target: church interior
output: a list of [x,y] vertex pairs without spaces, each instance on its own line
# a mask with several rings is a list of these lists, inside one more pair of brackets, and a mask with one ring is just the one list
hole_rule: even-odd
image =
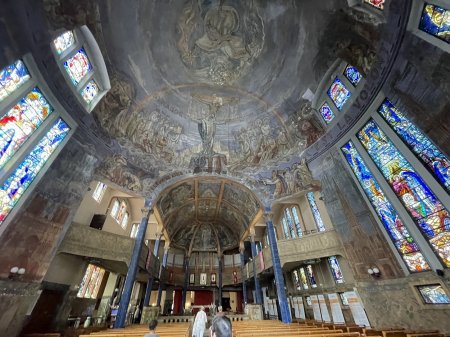
[[0,181],[0,337],[143,336],[150,320],[157,319],[162,337],[190,336],[194,317],[203,305],[210,320],[221,305],[239,337],[279,335],[301,337],[314,333],[323,336],[443,337],[450,336],[450,0],[176,0],[169,1],[147,0],[5,0],[0,11]]

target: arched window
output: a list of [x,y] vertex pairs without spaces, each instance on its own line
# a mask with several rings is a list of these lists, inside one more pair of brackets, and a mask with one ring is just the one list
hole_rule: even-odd
[[110,214],[120,226],[125,230],[127,226],[129,221],[129,213],[127,210],[128,206],[125,200],[114,199],[112,205]]
[[116,217],[118,213],[120,205],[119,201],[116,198],[113,202],[113,205],[111,209],[110,215],[114,218],[116,219]]
[[337,284],[344,283],[344,278],[336,256],[332,256],[327,258],[330,269],[330,270],[334,279]]
[[[132,226],[132,227],[130,235],[131,238],[136,238],[137,234],[140,224],[138,223],[134,223]],[[147,239],[146,241],[148,241]],[[147,244],[148,246],[148,243]]]
[[285,207],[283,211],[283,216],[281,220],[284,234],[285,238],[295,238],[303,236],[302,224],[300,218],[300,212],[297,206],[291,206],[289,207]]
[[92,195],[93,199],[100,203],[107,188],[107,185],[101,182],[98,182],[96,187]]
[[105,273],[105,269],[99,267],[91,264],[89,264],[87,268],[79,288],[77,295],[77,297],[84,298],[91,298],[96,299],[98,295],[98,292],[101,286],[103,278]]
[[31,56],[25,55],[23,58],[4,68],[0,72],[0,166],[1,170],[0,177],[0,226],[10,214],[17,211],[19,205],[31,191],[30,186],[37,183],[56,156],[70,137],[71,130],[76,124],[64,111],[62,107],[45,84]]
[[65,78],[81,105],[85,108],[87,112],[90,112],[110,88],[110,83],[105,64],[99,48],[92,34],[85,25],[72,31],[65,31],[53,40],[52,47],[59,66]]
[[309,282],[310,283],[312,288],[316,288],[317,286],[316,278],[314,273],[312,265],[307,265],[306,267],[306,271],[308,276]]
[[315,192],[308,192],[307,195],[307,199],[310,205],[316,225],[319,231],[325,231],[325,226],[315,200],[314,193]]
[[122,220],[121,223],[122,228],[126,229],[128,222],[129,217],[129,213],[127,211],[124,215]]

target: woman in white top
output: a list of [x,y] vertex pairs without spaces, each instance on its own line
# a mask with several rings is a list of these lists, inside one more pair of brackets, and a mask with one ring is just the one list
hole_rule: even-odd
[[203,337],[205,328],[205,325],[207,321],[207,316],[204,310],[205,308],[202,306],[199,311],[196,315],[194,322],[192,336],[195,337]]

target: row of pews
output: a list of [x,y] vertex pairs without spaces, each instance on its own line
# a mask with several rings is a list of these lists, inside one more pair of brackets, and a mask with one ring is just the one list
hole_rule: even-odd
[[[99,332],[91,333],[87,335],[81,335],[78,337],[143,337],[147,333],[149,333],[148,325],[133,325],[123,329],[110,329]],[[156,333],[161,337],[189,337],[190,323],[178,323],[172,324],[168,323],[166,324],[159,324],[156,329]]]

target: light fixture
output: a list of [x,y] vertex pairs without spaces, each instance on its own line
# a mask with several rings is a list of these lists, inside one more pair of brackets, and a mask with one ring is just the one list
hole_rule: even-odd
[[25,268],[20,268],[16,266],[15,266],[10,269],[10,273],[8,277],[10,279],[15,279],[19,278],[25,274],[26,270]]
[[375,266],[376,267],[371,267],[367,270],[368,274],[375,278],[377,278],[381,276],[381,273],[379,269]]

